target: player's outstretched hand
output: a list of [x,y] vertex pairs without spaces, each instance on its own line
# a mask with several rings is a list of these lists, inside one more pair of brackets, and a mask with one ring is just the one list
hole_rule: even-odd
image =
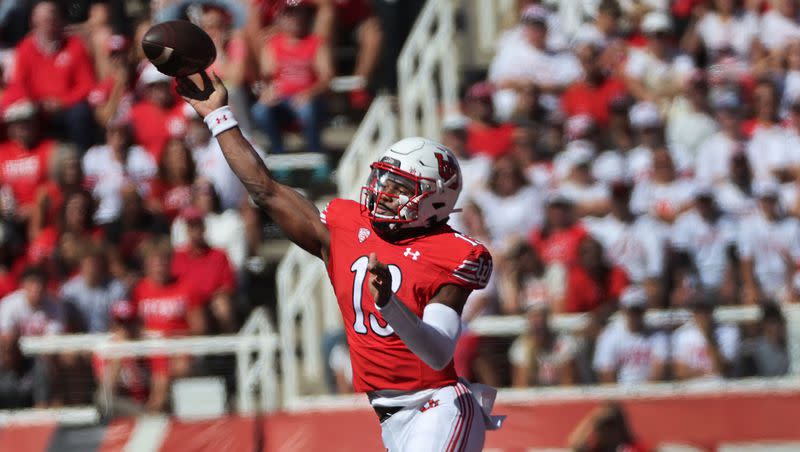
[[[204,72],[186,77],[177,78],[177,92],[183,97],[185,101],[191,105],[202,118],[217,109],[226,105],[228,101],[228,93],[223,83],[215,72],[213,75],[213,80]],[[196,81],[199,76],[202,83],[202,88],[197,85]]]
[[392,283],[392,278],[388,266],[380,262],[377,258],[375,252],[369,254],[368,266],[368,270],[371,274],[370,281],[370,291],[377,305],[381,307],[388,303],[392,293],[391,289]]

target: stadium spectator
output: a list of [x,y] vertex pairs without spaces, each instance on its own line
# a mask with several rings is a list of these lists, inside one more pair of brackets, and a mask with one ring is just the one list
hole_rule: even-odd
[[47,181],[53,156],[59,147],[55,141],[43,136],[37,117],[37,109],[31,101],[23,100],[6,107],[3,116],[6,127],[7,140],[0,142],[0,183],[10,189],[11,205],[4,206],[4,210],[11,211],[18,221],[27,222],[33,213],[38,189]]
[[608,451],[645,452],[651,450],[632,433],[622,406],[615,402],[608,402],[599,406],[586,415],[570,435],[568,440],[571,450],[578,452],[597,452]]
[[564,298],[566,274],[565,266],[558,262],[548,264],[542,260],[535,248],[522,240],[511,244],[498,263],[498,293],[501,304],[501,312],[508,315],[514,315],[525,311],[530,304],[545,303],[553,310],[558,311]]
[[625,65],[625,74],[628,91],[638,100],[659,103],[663,101],[668,101],[681,90],[683,81],[690,75],[694,68],[691,58],[685,55],[676,55],[671,44],[671,39],[673,32],[673,22],[669,15],[661,11],[650,11],[641,19],[640,28],[646,39],[646,45],[642,48],[631,48]]
[[[556,175],[560,170],[565,172],[565,177],[559,182],[557,191],[558,195],[567,201],[577,217],[590,216],[601,216],[609,212],[609,193],[606,184],[596,180],[592,173],[591,163],[594,159],[593,145],[587,145],[581,141],[572,141],[556,161]],[[568,122],[581,117],[572,117]]]
[[716,119],[721,129],[709,137],[698,146],[695,169],[695,177],[699,183],[721,185],[731,174],[731,169],[729,163],[734,154],[743,150],[745,138],[742,133],[740,116],[741,100],[733,91],[721,91],[712,97],[712,105],[716,113]]
[[267,84],[262,91],[258,101],[252,108],[253,121],[257,128],[269,137],[272,152],[281,153],[286,152],[281,130],[298,122],[303,131],[306,148],[312,152],[322,152],[321,134],[322,94],[328,90],[328,85],[334,73],[330,52],[323,39],[319,36],[311,33],[309,7],[302,5],[286,6],[282,12],[280,32],[269,38],[261,51],[260,65],[260,75]]
[[252,128],[249,109],[250,100],[247,88],[247,83],[252,81],[255,77],[248,46],[243,32],[233,28],[233,14],[222,4],[209,3],[201,5],[202,11],[200,22],[200,26],[211,38],[215,46],[217,57],[208,70],[216,73],[225,83],[228,93],[230,105],[243,131],[250,132]]
[[[220,249],[226,253],[228,259],[235,269],[240,269],[244,263],[246,250],[245,227],[240,212],[235,209],[221,210],[219,197],[211,183],[204,179],[199,178],[193,186],[192,205],[189,209],[196,210],[202,215],[205,226],[205,239],[209,246]],[[179,217],[172,223],[171,230],[172,245],[178,247],[184,245],[188,240],[187,223],[185,218]]]
[[[541,5],[530,5],[522,12],[520,26],[502,36],[497,44],[498,50],[489,68],[488,80],[498,88],[493,97],[498,118],[502,120],[509,119],[518,102],[517,91],[522,89],[527,85],[535,85],[544,92],[556,92],[576,80],[581,74],[580,64],[573,54],[551,52],[548,41],[550,12]],[[558,99],[552,99],[555,103]]]
[[628,283],[628,279],[624,271],[620,267],[607,263],[603,254],[602,246],[593,238],[588,235],[581,240],[578,249],[578,257],[575,263],[568,268],[567,279],[567,287],[562,312],[586,312],[601,309],[613,310],[622,292]]
[[530,184],[542,190],[546,191],[552,189],[554,174],[553,163],[550,157],[542,148],[537,141],[538,135],[538,124],[526,119],[517,119],[514,124],[513,139],[510,154],[522,168]]
[[[137,357],[130,357],[118,359],[105,359],[96,355],[93,358],[93,368],[98,384],[97,404],[101,412],[109,417],[122,416],[136,416],[144,413],[144,405],[148,398],[149,371],[145,359]],[[141,338],[141,323],[132,304],[126,300],[119,300],[112,305],[110,311],[110,331],[112,335],[111,341],[133,341]]]
[[672,367],[674,378],[682,380],[705,378],[720,378],[728,375],[732,370],[732,365],[739,349],[739,332],[736,327],[728,325],[718,325],[713,316],[713,309],[715,302],[706,296],[698,296],[688,305],[692,311],[692,319],[673,332],[671,342]]
[[550,304],[543,300],[529,302],[526,308],[528,324],[527,331],[514,340],[507,356],[512,367],[512,387],[567,385],[572,385],[576,383],[574,358],[576,345],[574,339],[566,335],[559,335],[550,328]]
[[35,336],[59,334],[65,331],[65,315],[62,303],[49,295],[47,291],[47,276],[45,272],[35,267],[29,267],[22,274],[20,278],[20,288],[0,300],[0,337],[4,342],[13,344],[20,336]]
[[184,141],[178,137],[167,140],[164,150],[164,154],[159,164],[158,176],[150,185],[148,204],[148,209],[154,213],[163,214],[172,222],[182,210],[192,204],[192,185],[195,179],[196,167],[189,150]]
[[352,364],[350,359],[349,348],[342,335],[337,342],[332,347],[328,356],[327,364],[333,374],[335,390],[336,394],[348,394],[353,392],[352,383]]
[[718,187],[716,191],[717,203],[724,212],[732,216],[738,220],[741,220],[757,212],[758,208],[757,200],[753,193],[753,178],[751,169],[747,155],[741,151],[734,151],[730,158],[730,177],[722,182]]
[[609,120],[609,106],[612,100],[626,94],[627,90],[623,81],[610,74],[609,68],[603,65],[605,61],[600,57],[603,50],[602,43],[590,42],[580,46],[577,52],[583,71],[583,78],[568,86],[561,97],[561,108],[568,117],[584,114],[588,114],[599,127],[605,127]]
[[123,35],[112,35],[108,37],[103,51],[108,55],[109,60],[107,73],[90,92],[87,99],[94,112],[95,121],[105,128],[110,124],[128,120],[135,100],[133,82],[136,78],[130,62],[131,46],[129,40]]
[[654,220],[654,225],[665,228],[674,222],[677,216],[691,208],[695,189],[694,185],[690,180],[678,179],[673,161],[668,149],[658,148],[652,151],[652,175],[650,180],[638,182],[631,195],[631,210],[637,214],[646,214]]
[[211,247],[205,240],[205,221],[204,214],[201,210],[194,207],[185,208],[181,215],[186,224],[188,242],[184,246],[177,249],[172,257],[171,272],[177,279],[186,283],[193,288],[194,296],[198,298],[201,304],[209,306],[217,328],[223,332],[230,333],[235,332],[237,326],[233,306],[233,298],[236,288],[236,281],[233,269],[226,255],[225,251]]
[[89,93],[95,85],[95,79],[92,62],[80,38],[65,35],[58,2],[52,1],[42,1],[34,7],[31,18],[31,33],[17,46],[14,64],[14,71],[3,99],[3,105],[7,106],[23,98],[31,100],[41,105],[49,125],[78,146],[81,151],[88,149],[93,142],[94,124],[91,111],[86,100]]
[[212,136],[207,126],[190,106],[191,113],[187,113],[188,125],[186,143],[190,149],[197,171],[197,175],[210,181],[219,197],[220,207],[223,211],[238,208],[241,204],[245,194],[244,187],[230,168],[217,141]]
[[[0,408],[5,410],[26,408],[35,405],[34,399],[42,403],[41,393],[44,386],[42,383],[46,376],[36,374],[36,370],[44,370],[40,367],[27,370],[24,361],[15,344],[0,340]],[[33,397],[38,393],[40,397]]]
[[759,336],[743,340],[737,363],[737,377],[753,376],[772,377],[786,375],[789,370],[789,358],[787,348],[786,321],[778,305],[771,303],[762,304],[760,325],[761,329]]
[[80,273],[69,279],[62,287],[59,295],[65,304],[68,316],[76,317],[68,319],[72,325],[70,329],[77,332],[100,333],[109,331],[109,325],[113,305],[126,298],[127,292],[125,286],[108,273],[107,250],[101,246],[88,246],[82,253],[80,261]]
[[755,116],[752,120],[746,122],[744,127],[751,136],[746,149],[755,180],[765,180],[776,179],[781,182],[786,182],[792,179],[792,166],[796,164],[796,159],[787,139],[786,132],[778,116],[778,105],[777,88],[770,80],[761,80],[753,92]]
[[81,38],[93,63],[94,72],[101,79],[108,75],[110,68],[110,63],[108,55],[106,52],[106,45],[113,32],[110,21],[111,17],[110,6],[108,0],[81,2],[83,3],[91,3],[87,7],[86,20],[80,23],[72,24],[67,27],[68,33]]
[[751,46],[758,33],[759,19],[753,11],[747,10],[742,11],[735,0],[715,0],[710,4],[711,8],[703,14],[702,18],[696,23],[694,30],[701,40],[712,61],[721,53],[733,50],[737,56],[745,58],[749,55]]
[[757,212],[741,220],[737,238],[737,248],[741,264],[740,268],[743,287],[743,299],[745,303],[758,303],[765,299],[780,299],[782,294],[789,287],[795,264],[800,256],[800,223],[797,218],[787,217],[782,213],[779,203],[779,187],[773,182],[761,181],[752,189],[758,200],[759,207]]
[[469,118],[460,114],[449,114],[444,118],[442,126],[442,143],[456,155],[462,175],[462,189],[458,203],[463,204],[472,198],[472,193],[485,188],[493,164],[489,157],[475,152],[468,147],[468,138]]
[[759,26],[759,38],[762,44],[770,51],[780,50],[790,40],[800,37],[800,28],[797,23],[796,18],[797,12],[795,2],[791,0],[777,0],[771,3],[772,8],[763,14]]
[[718,130],[718,125],[709,112],[709,91],[708,82],[705,74],[698,70],[693,73],[686,82],[681,94],[674,98],[667,113],[666,140],[671,146],[680,148],[688,153],[694,162],[698,154],[698,147]]
[[106,140],[105,144],[94,146],[87,151],[82,160],[83,172],[87,180],[87,184],[98,204],[94,219],[99,224],[106,224],[117,219],[122,208],[121,192],[124,185],[131,184],[143,195],[147,195],[152,180],[156,177],[158,168],[155,158],[142,147],[132,143],[132,131],[129,124],[122,122],[112,122],[106,128]]
[[593,362],[593,366],[599,377],[601,383],[617,383],[629,385],[650,381],[660,381],[666,376],[669,346],[666,334],[649,329],[644,323],[644,313],[649,303],[644,288],[637,286],[629,286],[620,297],[620,305],[625,317],[608,324],[598,338]]
[[579,243],[587,236],[586,230],[576,219],[575,208],[572,201],[559,193],[554,193],[548,196],[544,222],[541,227],[535,229],[529,237],[530,243],[545,264],[557,263],[567,266],[574,264],[577,260]]
[[664,269],[664,250],[666,238],[659,234],[655,234],[647,217],[637,217],[630,211],[630,198],[633,185],[624,181],[612,186],[611,212],[603,218],[588,218],[583,220],[587,231],[603,245],[607,259],[614,264],[624,269],[631,282],[644,287],[650,300],[656,300],[660,296],[661,276]]
[[537,190],[529,185],[519,166],[508,156],[495,161],[488,183],[488,189],[475,193],[473,199],[482,212],[491,243],[500,245],[507,239],[514,236],[527,236],[534,227],[541,222],[541,209],[542,201]]
[[133,128],[134,141],[149,151],[157,162],[161,162],[162,155],[165,151],[170,140],[182,137],[186,131],[186,120],[184,114],[184,101],[176,99],[171,85],[172,78],[159,72],[152,64],[148,64],[142,71],[137,82],[137,89],[141,95],[141,99],[132,106],[130,114],[130,121]]
[[501,157],[511,150],[514,126],[510,124],[504,124],[496,122],[494,106],[491,99],[493,88],[488,82],[479,82],[469,87],[464,100],[466,114],[470,120],[467,130],[467,140],[466,147],[472,154],[482,154],[494,159]]

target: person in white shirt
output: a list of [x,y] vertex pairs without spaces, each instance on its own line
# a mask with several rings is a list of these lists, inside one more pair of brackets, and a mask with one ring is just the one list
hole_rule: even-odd
[[489,67],[488,79],[498,88],[493,95],[497,119],[507,120],[515,109],[517,101],[517,91],[531,84],[546,92],[560,89],[579,78],[582,72],[580,64],[573,54],[565,53],[552,53],[548,48],[548,22],[549,12],[541,5],[530,5],[522,12],[521,27],[505,35],[499,40],[497,52]]
[[700,187],[695,194],[695,207],[679,216],[671,229],[671,244],[677,252],[686,254],[699,276],[704,289],[725,295],[726,298],[733,298],[735,290],[735,269],[730,265],[729,252],[736,240],[737,228],[736,222],[723,214],[716,205],[714,198],[713,191],[710,187]]
[[560,163],[565,166],[566,177],[558,186],[558,193],[569,200],[574,204],[577,215],[581,217],[588,215],[595,216],[601,216],[609,212],[610,206],[610,198],[608,189],[606,185],[597,181],[593,178],[590,166],[593,160],[594,154],[589,148],[580,147],[571,152],[566,151],[561,155],[568,161]]
[[508,157],[502,157],[496,161],[488,182],[488,189],[476,192],[473,197],[474,202],[481,210],[492,242],[497,245],[504,243],[507,239],[514,237],[527,237],[531,230],[542,222],[543,216],[543,201],[542,196],[536,188],[529,185],[519,165],[512,159]]
[[652,152],[652,163],[653,173],[650,180],[637,183],[631,198],[631,209],[636,214],[646,214],[666,226],[672,223],[676,217],[691,207],[693,200],[694,184],[687,180],[677,179],[672,159],[668,151],[662,147]]
[[778,299],[781,293],[791,286],[790,281],[800,255],[800,222],[797,218],[785,217],[779,204],[779,187],[775,182],[761,181],[754,186],[754,193],[759,200],[759,211],[741,221],[737,241],[737,246],[741,264],[740,272],[743,283],[743,296],[745,303],[757,303],[767,298]]
[[726,325],[717,325],[713,317],[714,302],[705,296],[698,296],[689,305],[692,311],[692,318],[672,333],[671,342],[672,364],[675,379],[684,380],[704,378],[722,378],[730,372],[733,361],[737,355],[740,341],[738,329],[734,326]]
[[0,339],[7,344],[13,344],[19,337],[28,336],[56,335],[64,332],[66,320],[62,304],[48,295],[46,287],[47,276],[43,271],[35,268],[29,268],[22,273],[20,288],[0,300]]
[[651,11],[645,15],[640,24],[641,31],[647,36],[647,46],[641,49],[630,49],[624,69],[628,90],[635,98],[641,101],[654,101],[667,100],[680,91],[683,82],[694,69],[694,64],[688,56],[680,55],[676,56],[670,42],[673,26],[670,16],[660,11]]
[[772,8],[762,15],[759,27],[760,33],[759,37],[764,46],[771,51],[778,50],[786,45],[787,41],[800,37],[800,28],[797,23],[796,18],[797,13],[794,0],[776,0],[771,3]]
[[524,334],[515,339],[507,354],[512,368],[512,387],[519,387],[562,385],[570,385],[576,383],[575,364],[575,357],[577,350],[577,343],[572,337],[565,335],[559,335],[549,326],[550,316],[550,306],[545,301],[531,302],[527,307],[528,329]]
[[702,71],[695,71],[686,83],[684,94],[674,98],[667,113],[666,133],[667,141],[672,146],[683,149],[695,160],[700,144],[717,132],[719,126],[709,113],[708,96],[708,82],[705,75]]
[[771,81],[763,80],[758,83],[754,91],[754,104],[756,124],[747,147],[747,154],[756,180],[765,180],[776,179],[781,182],[786,182],[792,179],[792,166],[797,161],[796,150],[790,146],[789,136],[778,118],[778,105],[777,88]]
[[705,184],[722,184],[731,174],[730,164],[733,154],[744,150],[745,139],[741,131],[740,109],[741,101],[737,95],[730,91],[720,91],[712,94],[712,105],[716,113],[716,119],[721,129],[709,137],[698,147],[695,169],[695,177],[698,182]]
[[716,200],[718,205],[725,213],[734,217],[737,222],[757,212],[757,203],[752,193],[752,173],[750,167],[749,160],[744,152],[734,152],[730,159],[730,177],[717,186],[715,190]]
[[620,305],[623,310],[623,318],[614,321],[606,326],[598,338],[592,366],[598,374],[601,383],[635,384],[650,381],[658,381],[664,378],[668,354],[668,337],[662,332],[649,330],[644,321],[644,315],[648,300],[645,289],[638,286],[629,286],[620,297]]
[[98,206],[95,213],[95,221],[99,224],[104,224],[112,222],[119,216],[122,206],[121,190],[126,185],[133,185],[142,197],[148,194],[149,182],[157,176],[158,168],[157,163],[150,153],[140,146],[133,145],[130,126],[122,122],[108,124],[106,134],[106,144],[95,146],[89,149],[82,158],[83,172],[89,184],[93,197],[98,200]]
[[612,185],[611,212],[603,218],[586,218],[582,220],[588,232],[601,243],[609,260],[625,270],[632,284],[645,286],[649,299],[657,299],[660,295],[660,280],[664,270],[664,265],[666,237],[658,233],[658,229],[651,227],[652,220],[647,217],[636,218],[630,210],[630,199],[632,184],[624,182]]
[[245,190],[243,185],[230,168],[224,156],[217,140],[213,138],[207,126],[191,107],[187,104],[186,114],[188,121],[186,140],[196,167],[198,175],[207,179],[212,182],[219,196],[222,210],[235,209],[239,208],[244,198]]
[[750,48],[758,33],[759,17],[752,11],[737,12],[735,0],[714,0],[712,9],[704,14],[695,26],[695,31],[700,38],[708,53],[713,57],[723,50],[732,49],[740,57],[745,58],[749,56]]
[[[631,107],[629,114],[629,122],[636,135],[637,146],[627,152],[626,162],[627,176],[637,182],[649,180],[652,176],[653,168],[653,151],[660,148],[665,148],[665,141],[662,116],[656,105],[650,102],[639,102]],[[667,147],[675,168],[680,176],[688,175],[693,169],[693,157],[684,149],[678,145],[671,145]]]

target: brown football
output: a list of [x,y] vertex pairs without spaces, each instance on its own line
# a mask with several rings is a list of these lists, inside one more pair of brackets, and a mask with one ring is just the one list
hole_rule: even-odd
[[147,31],[142,40],[142,48],[146,56],[160,72],[173,77],[183,77],[203,71],[211,65],[216,57],[216,49],[210,37],[202,29],[188,21],[176,20],[156,24]]

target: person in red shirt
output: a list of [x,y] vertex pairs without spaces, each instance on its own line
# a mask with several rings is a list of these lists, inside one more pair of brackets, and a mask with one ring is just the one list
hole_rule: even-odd
[[0,183],[9,190],[16,208],[15,216],[22,221],[28,221],[33,213],[38,190],[47,181],[50,162],[57,146],[54,140],[41,138],[36,108],[33,103],[27,100],[21,100],[7,107],[3,113],[8,140],[0,142]]
[[[188,282],[177,279],[171,275],[170,266],[172,250],[167,237],[153,239],[143,246],[145,277],[133,288],[131,301],[142,322],[145,333],[152,337],[167,337],[202,334],[206,331],[204,313],[202,302]],[[170,378],[189,374],[190,362],[186,357],[180,356],[171,359],[161,356],[151,358],[152,379],[151,395],[146,406],[151,410],[162,410],[167,403]]]
[[181,137],[186,133],[187,123],[184,113],[184,103],[177,100],[172,87],[172,78],[159,72],[152,64],[148,64],[143,70],[137,83],[137,87],[141,94],[141,100],[134,104],[130,112],[130,118],[134,133],[134,141],[142,146],[150,152],[158,163],[159,162],[167,144],[172,138]]
[[213,317],[217,324],[218,329],[222,332],[231,333],[235,332],[237,327],[234,315],[232,297],[236,288],[236,279],[231,265],[224,250],[210,247],[205,240],[205,226],[203,213],[198,208],[190,207],[181,212],[187,226],[188,243],[183,247],[175,251],[172,262],[172,274],[180,280],[190,283],[203,303],[209,303]]
[[169,140],[165,147],[164,155],[159,165],[158,179],[153,181],[150,186],[150,198],[148,204],[149,210],[155,213],[163,213],[168,219],[173,220],[182,210],[190,205],[192,200],[192,186],[194,182],[196,173],[196,167],[189,150],[183,140],[176,138]]
[[578,261],[569,268],[567,278],[567,288],[562,311],[568,313],[589,312],[599,308],[613,308],[622,292],[628,284],[627,274],[621,268],[608,264],[604,259],[602,246],[592,236],[586,236],[580,243],[578,250]]
[[470,87],[465,98],[465,111],[470,120],[467,131],[467,148],[477,153],[486,155],[492,158],[497,159],[512,150],[514,126],[510,124],[497,124],[494,118],[494,108],[492,99],[493,87],[487,82],[479,82]]
[[545,221],[542,227],[535,229],[528,240],[546,264],[559,263],[566,265],[572,265],[577,261],[579,245],[588,234],[582,225],[576,221],[572,201],[558,194],[553,194],[548,200]]
[[610,71],[602,65],[601,53],[602,49],[599,45],[590,43],[579,47],[577,53],[585,74],[583,80],[574,83],[567,88],[561,99],[562,109],[568,118],[582,114],[589,114],[597,125],[601,127],[608,125],[610,115],[609,106],[612,100],[625,95],[627,91],[623,81],[608,75]]
[[127,120],[134,102],[134,92],[132,84],[134,76],[130,61],[130,43],[126,37],[121,35],[112,35],[107,40],[105,50],[108,54],[109,64],[109,72],[107,76],[98,82],[88,95],[88,102],[93,109],[95,118],[99,124],[105,126],[111,123],[118,123]]
[[261,57],[261,76],[269,83],[262,92],[258,102],[252,108],[252,114],[255,126],[263,131],[270,139],[272,152],[279,153],[285,152],[281,131],[282,127],[290,126],[299,121],[309,151],[322,152],[320,121],[321,106],[320,95],[327,90],[333,74],[333,65],[329,50],[320,36],[310,33],[310,9],[303,4],[295,6],[287,6],[280,16],[281,31],[266,41]]
[[64,28],[58,5],[56,1],[42,1],[33,8],[31,19],[32,30],[30,34],[17,45],[13,73],[2,102],[3,105],[8,105],[21,98],[28,98],[42,105],[50,125],[83,150],[91,146],[94,136],[94,124],[91,111],[86,99],[95,82],[92,62],[80,38],[64,35]]

